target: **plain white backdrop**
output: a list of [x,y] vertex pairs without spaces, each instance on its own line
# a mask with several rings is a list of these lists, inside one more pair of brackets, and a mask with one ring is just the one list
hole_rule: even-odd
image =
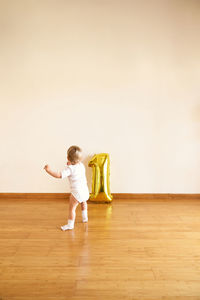
[[[69,192],[67,180],[57,180],[47,175],[43,170],[43,166],[48,163],[56,170],[62,170],[66,162],[66,149],[75,143],[84,149],[86,167],[91,156],[97,153],[106,152],[110,154],[111,164],[111,192],[118,193],[200,193],[200,88],[200,2],[193,0],[188,1],[172,0],[135,1],[123,0],[93,1],[14,0],[0,2],[0,16],[1,20],[0,35],[0,134],[1,138],[0,157],[0,192]],[[87,167],[87,174],[90,190],[92,170]]]

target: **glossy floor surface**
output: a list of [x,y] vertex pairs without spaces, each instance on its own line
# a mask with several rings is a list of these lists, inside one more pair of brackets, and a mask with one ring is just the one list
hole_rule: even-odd
[[49,200],[31,199],[24,200],[10,199],[0,199],[0,300],[7,300],[87,300],[119,300],[123,299],[174,300],[178,299],[189,300],[200,299],[200,201],[193,199],[114,200],[112,204],[97,204],[89,203],[89,223],[84,225],[81,221],[81,214],[80,207],[77,208],[77,216],[74,230],[62,232],[59,227],[66,223],[68,207],[68,202],[60,199]]

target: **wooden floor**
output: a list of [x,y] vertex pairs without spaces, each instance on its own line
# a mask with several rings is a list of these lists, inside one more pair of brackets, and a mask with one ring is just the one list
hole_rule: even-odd
[[188,199],[116,200],[111,204],[97,204],[89,203],[89,224],[81,224],[81,212],[78,206],[75,230],[62,232],[59,227],[66,223],[68,207],[68,202],[62,199],[48,200],[28,199],[24,200],[10,199],[0,199],[0,300],[84,300],[88,299],[109,300],[129,299],[134,300],[146,299],[153,300],[200,299],[200,200]]

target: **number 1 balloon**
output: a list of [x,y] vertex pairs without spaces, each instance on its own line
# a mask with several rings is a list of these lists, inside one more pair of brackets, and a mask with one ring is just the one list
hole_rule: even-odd
[[92,190],[92,192],[89,199],[90,200],[94,202],[111,202],[113,197],[112,196],[110,192],[110,163],[109,154],[105,153],[101,153],[93,156],[91,160],[89,162],[88,166],[93,168]]

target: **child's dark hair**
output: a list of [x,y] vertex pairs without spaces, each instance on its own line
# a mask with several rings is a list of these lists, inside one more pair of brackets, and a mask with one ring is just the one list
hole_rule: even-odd
[[81,158],[82,154],[82,149],[80,147],[76,146],[75,147],[74,145],[70,147],[67,151],[67,156],[69,161],[73,164],[75,164],[79,162]]

